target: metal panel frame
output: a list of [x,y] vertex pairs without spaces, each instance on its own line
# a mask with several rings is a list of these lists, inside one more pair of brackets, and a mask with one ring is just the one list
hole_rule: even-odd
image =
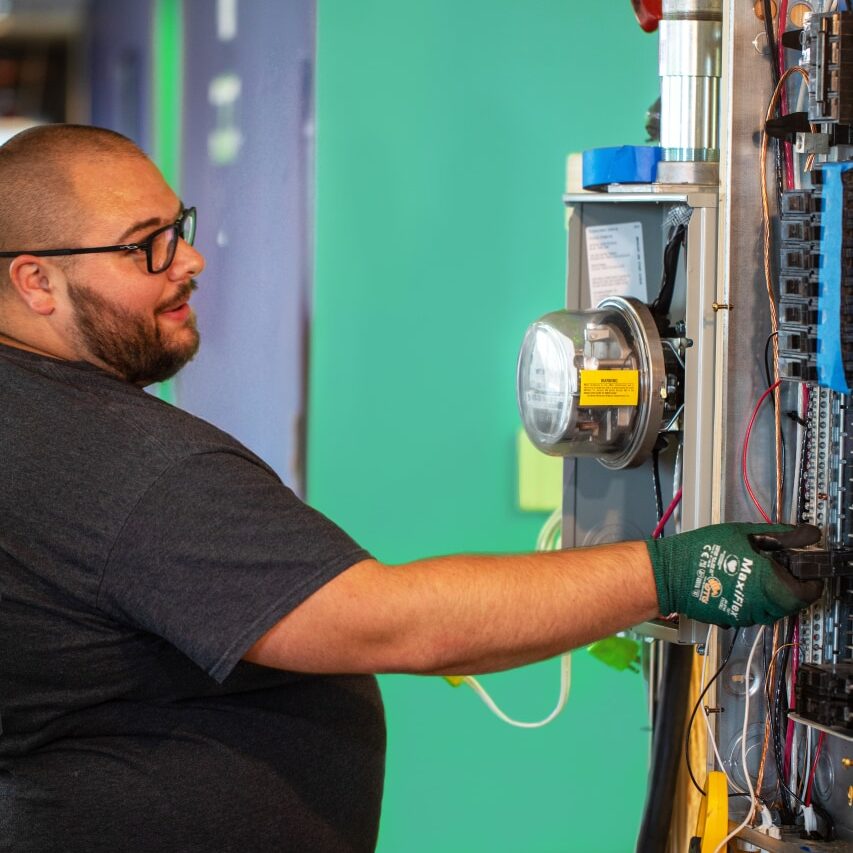
[[[719,374],[716,312],[714,306],[717,301],[717,195],[712,189],[685,186],[669,187],[658,185],[628,192],[619,187],[608,193],[566,194],[564,201],[569,207],[568,224],[567,308],[576,311],[587,304],[584,244],[585,220],[594,216],[590,208],[602,205],[624,208],[627,219],[640,210],[647,221],[646,206],[689,205],[693,210],[688,229],[682,298],[687,337],[694,342],[685,355],[685,407],[683,437],[683,496],[680,513],[682,527],[690,529],[710,523],[719,516],[711,486],[717,480],[715,436],[719,435],[715,377]],[[578,515],[582,512],[579,479],[589,475],[589,461],[566,459],[564,471],[564,541],[566,545],[589,544],[580,540],[577,529]],[[648,636],[685,643],[701,642],[707,630],[682,616],[677,626],[659,621],[638,626],[638,631]],[[646,476],[635,471],[606,472],[612,484],[606,494],[608,504],[604,509],[608,514],[614,509],[613,502],[628,504],[626,497],[638,489],[632,482]],[[623,523],[625,536],[636,534],[636,530]],[[644,241],[647,252],[654,239],[645,234]]]

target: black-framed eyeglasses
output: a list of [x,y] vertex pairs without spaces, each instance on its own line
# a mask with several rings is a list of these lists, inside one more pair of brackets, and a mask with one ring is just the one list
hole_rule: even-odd
[[188,245],[193,245],[196,231],[196,207],[184,208],[175,222],[158,229],[140,242],[98,247],[61,249],[8,251],[0,252],[0,257],[16,257],[20,255],[31,255],[39,257],[48,257],[94,253],[144,250],[146,254],[147,270],[152,274],[163,272],[170,266],[174,259],[179,239],[183,239]]

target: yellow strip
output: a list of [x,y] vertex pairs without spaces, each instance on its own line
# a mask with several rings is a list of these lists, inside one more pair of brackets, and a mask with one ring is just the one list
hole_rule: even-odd
[[637,406],[639,394],[639,370],[580,370],[580,394],[579,405],[587,407],[596,406]]

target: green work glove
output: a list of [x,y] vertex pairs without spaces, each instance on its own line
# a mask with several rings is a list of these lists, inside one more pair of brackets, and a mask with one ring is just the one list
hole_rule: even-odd
[[821,532],[811,524],[798,526],[739,523],[724,523],[646,542],[655,576],[660,611],[663,615],[678,612],[703,622],[727,627],[767,624],[807,606],[822,594],[823,581],[799,581],[772,559],[772,552],[787,548],[798,548],[817,543]]

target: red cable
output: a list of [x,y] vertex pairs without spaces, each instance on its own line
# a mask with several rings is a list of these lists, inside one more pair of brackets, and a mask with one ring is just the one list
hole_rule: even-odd
[[656,539],[660,537],[667,522],[676,508],[682,497],[682,489],[679,489],[675,495],[651,534],[651,539]]
[[[782,37],[786,29],[788,16],[788,0],[781,0],[780,5],[778,19],[777,52],[777,60],[779,75],[784,74],[785,68],[784,47],[782,43]],[[783,146],[786,185],[788,189],[793,189],[794,185],[793,159],[791,143],[786,141]],[[781,115],[788,115],[788,105],[786,87],[784,85],[779,102]]]
[[805,804],[807,807],[811,805],[811,801],[812,789],[816,773],[816,769],[825,737],[825,733],[821,732],[816,749],[815,755],[809,777],[806,791]]
[[766,389],[757,402],[746,430],[743,446],[741,463],[742,477],[749,496],[761,515],[765,522],[771,523],[771,520],[759,502],[750,484],[747,467],[748,451],[751,432],[761,406],[765,399],[781,384],[781,380],[777,380],[773,385]]

